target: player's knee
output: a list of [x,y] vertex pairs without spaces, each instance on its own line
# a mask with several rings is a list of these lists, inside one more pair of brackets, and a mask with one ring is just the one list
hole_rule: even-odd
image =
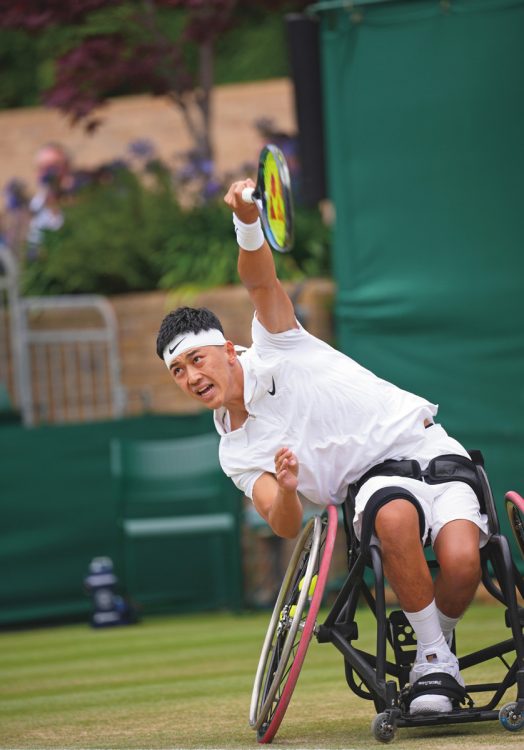
[[481,576],[479,537],[477,529],[472,524],[460,521],[443,526],[435,541],[435,550],[442,574],[451,580],[458,586],[478,582]]
[[456,548],[448,550],[443,554],[439,560],[440,568],[443,575],[452,580],[457,587],[476,584],[480,581],[481,575],[480,557],[478,548],[475,549],[468,546],[462,548]]
[[413,504],[407,500],[400,498],[389,501],[378,510],[375,520],[375,532],[382,543],[387,542],[400,545],[404,544],[406,539],[414,535],[419,537],[419,519],[417,510]]

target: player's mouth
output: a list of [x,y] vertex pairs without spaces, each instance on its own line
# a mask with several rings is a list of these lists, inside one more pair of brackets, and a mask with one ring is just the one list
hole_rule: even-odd
[[194,393],[200,398],[205,401],[212,399],[215,393],[215,386],[212,384],[207,384],[194,390]]

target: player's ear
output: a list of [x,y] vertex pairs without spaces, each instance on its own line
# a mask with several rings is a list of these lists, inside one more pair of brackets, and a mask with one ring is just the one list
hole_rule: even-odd
[[227,340],[225,345],[225,349],[229,364],[230,363],[231,364],[235,362],[237,358],[237,354],[234,345],[231,341]]

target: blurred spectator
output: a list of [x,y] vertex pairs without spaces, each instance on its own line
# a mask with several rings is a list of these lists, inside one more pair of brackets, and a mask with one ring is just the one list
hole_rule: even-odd
[[28,259],[35,259],[42,241],[42,233],[47,230],[56,231],[62,227],[64,219],[62,211],[63,206],[87,180],[87,173],[72,170],[71,158],[66,149],[59,143],[50,142],[42,146],[36,154],[35,163],[38,186],[37,191],[29,203],[30,220],[27,238],[28,246]]

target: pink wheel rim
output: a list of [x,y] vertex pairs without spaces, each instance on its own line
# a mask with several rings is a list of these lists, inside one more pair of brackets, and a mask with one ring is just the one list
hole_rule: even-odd
[[264,735],[258,740],[262,744],[271,743],[282,721],[292,696],[313,632],[316,619],[321,603],[327,579],[336,537],[338,522],[338,514],[336,506],[330,504],[327,508],[328,518],[328,525],[324,549],[319,569],[317,582],[309,610],[305,621],[301,639],[283,691],[274,714]]

